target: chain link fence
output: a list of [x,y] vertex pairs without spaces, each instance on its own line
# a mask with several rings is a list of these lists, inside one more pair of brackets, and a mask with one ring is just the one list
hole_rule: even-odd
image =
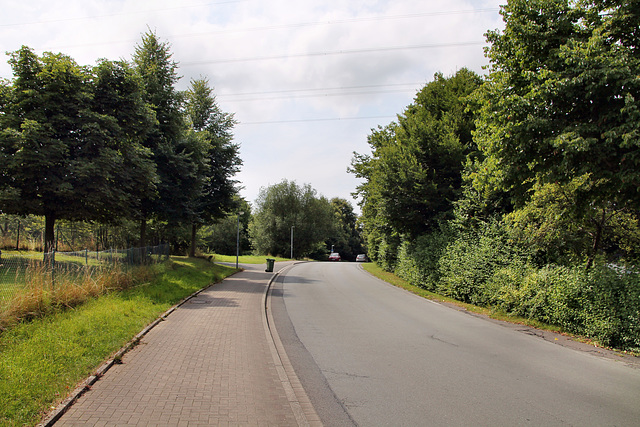
[[167,260],[170,254],[170,248],[168,244],[126,249],[115,249],[100,251],[92,251],[86,250],[70,252],[53,252],[44,254],[40,252],[0,251],[0,306],[14,297],[18,291],[26,286],[28,274],[32,271],[47,269],[55,279],[57,272],[81,271],[85,269],[113,266],[126,267],[161,263]]

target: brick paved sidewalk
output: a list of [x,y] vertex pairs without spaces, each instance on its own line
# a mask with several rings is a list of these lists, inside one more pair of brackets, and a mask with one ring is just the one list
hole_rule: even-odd
[[274,343],[266,325],[263,299],[271,273],[264,273],[264,266],[245,266],[248,270],[237,274],[204,291],[181,306],[142,338],[140,344],[123,356],[122,363],[113,367],[61,417],[55,426],[224,426],[228,425],[277,426],[321,425],[288,364],[285,354],[281,359],[277,352],[279,341],[276,334]]

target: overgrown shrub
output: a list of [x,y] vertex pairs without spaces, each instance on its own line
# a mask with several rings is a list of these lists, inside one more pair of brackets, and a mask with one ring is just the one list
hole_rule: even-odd
[[[640,351],[640,274],[634,270],[609,264],[603,259],[587,271],[584,265],[572,266],[547,265],[541,267],[533,261],[529,250],[518,245],[510,236],[503,222],[497,220],[479,225],[477,232],[453,232],[445,228],[412,241],[402,241],[394,273],[413,284],[465,302],[497,309],[507,313],[559,326],[564,330],[591,338],[603,345]],[[382,242],[378,264],[389,271],[393,266],[390,242]]]
[[523,250],[517,247],[510,241],[502,223],[498,221],[492,221],[481,226],[477,233],[460,233],[455,240],[449,243],[438,263],[440,279],[437,289],[442,294],[462,301],[480,305],[488,305],[493,303],[495,290],[487,289],[488,282],[495,272],[507,266],[526,264],[526,255]]
[[391,236],[385,236],[380,239],[377,248],[376,258],[375,261],[385,270],[393,272],[395,269],[398,259],[398,254],[400,246],[400,238],[395,234]]
[[538,269],[532,265],[514,264],[497,269],[482,288],[487,292],[487,304],[501,309],[508,313],[537,320],[562,327],[566,331],[586,336],[595,340],[603,345],[626,349],[640,349],[640,274],[626,270],[617,270],[605,264],[598,265],[587,271],[582,267],[546,266]]
[[399,249],[398,258],[395,274],[406,280],[413,285],[421,287],[431,291],[435,290],[440,278],[438,267],[438,263],[449,241],[453,235],[452,231],[446,227],[442,227],[434,232],[419,237],[414,241],[404,240]]

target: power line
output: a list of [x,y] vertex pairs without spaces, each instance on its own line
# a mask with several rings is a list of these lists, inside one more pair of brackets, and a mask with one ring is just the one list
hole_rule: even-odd
[[280,120],[266,121],[244,122],[239,122],[238,125],[253,125],[272,124],[295,123],[317,122],[336,121],[366,120],[371,119],[384,119],[395,118],[398,116],[367,116],[363,117],[353,117],[331,118],[316,118],[300,119]]
[[301,57],[328,56],[349,54],[394,51],[420,49],[431,49],[447,47],[456,47],[482,45],[486,43],[485,41],[472,41],[468,42],[459,42],[405,46],[357,49],[335,51],[317,52],[305,53],[281,55],[226,59],[200,61],[181,63],[180,66],[189,66],[211,64],[216,64],[259,61],[268,60],[297,58]]
[[296,28],[312,26],[344,24],[349,23],[365,22],[389,20],[408,19],[412,19],[426,17],[456,15],[482,13],[494,13],[499,12],[499,8],[489,8],[485,9],[476,9],[456,11],[429,12],[399,15],[381,16],[375,16],[324,21],[319,21],[296,23],[244,28],[219,30],[181,35],[175,37],[194,37],[208,35],[237,33]]
[[[453,11],[441,11],[385,16],[376,16],[323,21],[297,23],[266,26],[232,30],[223,30],[182,35],[175,37],[186,37],[215,34],[220,33],[245,32],[293,28],[309,26],[342,24],[346,23],[388,20],[407,19],[412,19],[426,17],[484,13],[492,13],[499,12],[499,8],[485,8],[483,9],[472,9]],[[74,17],[51,20],[45,20],[29,22],[4,24],[0,24],[0,27],[9,27],[33,25],[84,20],[88,20],[120,16],[148,13],[154,13],[166,11],[213,6],[245,2],[246,0],[229,0],[224,1],[192,5],[153,9],[98,15],[79,17]]]
[[334,97],[345,96],[357,96],[377,94],[410,92],[409,89],[400,90],[399,88],[395,90],[367,91],[355,92],[332,93],[320,94],[295,94],[275,96],[249,98],[227,99],[224,101],[233,102],[246,102],[259,101],[283,99],[300,98]]
[[[217,94],[216,98],[222,98],[226,101],[240,102],[245,101],[297,98],[339,96],[362,95],[384,93],[397,93],[417,90],[421,83],[400,83],[398,84],[373,85],[349,86],[283,90],[239,93]],[[375,90],[360,90],[363,89],[380,89],[383,88],[395,88],[397,89]],[[346,91],[337,93],[324,93],[330,91]],[[268,95],[266,98],[261,95]]]
[[350,86],[330,87],[318,88],[296,89],[292,89],[269,91],[252,92],[234,93],[227,93],[217,94],[216,97],[225,96],[234,96],[255,95],[272,94],[296,92],[328,91],[329,90],[349,90],[354,89],[377,88],[386,87],[409,86],[413,87],[422,84],[420,83],[398,83],[394,84],[368,85]]

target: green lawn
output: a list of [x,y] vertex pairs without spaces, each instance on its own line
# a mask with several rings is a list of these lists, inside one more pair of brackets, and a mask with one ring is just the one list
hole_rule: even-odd
[[[283,261],[288,261],[291,259],[285,258],[276,257],[268,256],[250,256],[244,255],[239,257],[239,263],[252,264],[266,264],[266,259],[271,258],[276,260],[276,262]],[[223,262],[236,263],[236,255],[229,255],[209,254],[213,257],[211,261],[218,262]]]
[[0,334],[0,426],[37,425],[44,413],[65,398],[67,394],[147,325],[172,306],[188,295],[234,273],[235,269],[210,263],[204,260],[178,257],[171,263],[158,266],[159,272],[152,281],[124,291],[114,292],[91,300],[71,310],[61,311],[49,316],[8,329]]

